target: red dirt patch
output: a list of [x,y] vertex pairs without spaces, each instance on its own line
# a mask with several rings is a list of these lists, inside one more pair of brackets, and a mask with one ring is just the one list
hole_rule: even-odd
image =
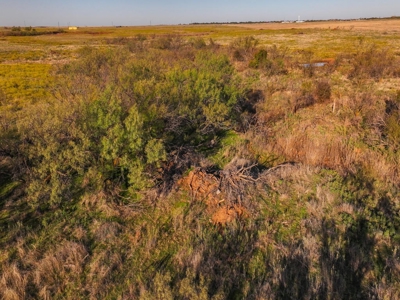
[[225,225],[238,219],[248,217],[248,213],[245,207],[237,204],[232,205],[225,202],[226,196],[223,190],[220,189],[220,180],[214,175],[199,169],[191,171],[188,176],[180,180],[178,183],[183,189],[187,189],[191,192],[192,200],[203,201],[206,203],[207,207],[206,211],[211,217],[211,222],[216,225]]
[[226,225],[228,223],[232,222],[237,219],[246,218],[248,217],[248,213],[246,209],[242,206],[238,205],[234,205],[229,207],[227,206],[221,207],[214,212],[211,219],[214,224],[222,225]]

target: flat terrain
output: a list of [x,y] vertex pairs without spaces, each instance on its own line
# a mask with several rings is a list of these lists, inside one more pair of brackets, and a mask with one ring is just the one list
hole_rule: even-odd
[[[53,34],[33,36],[7,36],[6,33],[11,31],[11,28],[0,28],[0,88],[9,98],[18,102],[29,101],[40,98],[48,93],[52,78],[48,72],[53,65],[62,65],[76,59],[82,49],[88,46],[98,48],[112,48],[141,36],[149,42],[158,38],[177,37],[183,41],[201,38],[207,43],[213,42],[223,46],[229,46],[236,38],[252,36],[258,40],[258,46],[271,46],[284,47],[289,51],[305,51],[312,52],[313,60],[334,59],[339,53],[354,53],[358,51],[360,44],[374,44],[380,47],[390,48],[396,55],[400,55],[400,20],[394,19],[383,20],[337,21],[294,23],[287,24],[275,23],[224,25],[219,24],[201,25],[153,26],[113,27],[81,27],[74,31],[70,31],[66,28],[60,28],[64,32],[57,34]],[[34,28],[39,32],[60,30],[58,28]]]
[[231,26],[237,26],[252,29],[258,30],[263,29],[275,30],[294,29],[320,29],[343,30],[366,31],[393,32],[400,32],[400,19],[394,19],[392,20],[388,19],[383,20],[371,20],[349,21],[327,21],[315,22],[293,23],[268,23],[246,24],[228,25]]

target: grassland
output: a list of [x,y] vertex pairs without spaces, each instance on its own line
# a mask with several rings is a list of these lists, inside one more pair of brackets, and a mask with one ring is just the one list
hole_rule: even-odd
[[[320,22],[293,24],[274,24],[209,25],[152,26],[138,27],[103,27],[99,28],[83,27],[76,31],[68,31],[64,29],[65,33],[27,37],[22,36],[10,37],[1,37],[0,42],[0,61],[4,70],[0,83],[0,88],[12,98],[20,98],[28,100],[35,96],[32,89],[40,90],[51,82],[44,69],[49,70],[49,68],[39,65],[47,65],[62,64],[76,58],[78,50],[87,45],[97,47],[113,47],[108,43],[115,39],[131,38],[141,35],[155,39],[161,36],[176,35],[186,40],[196,37],[200,37],[206,40],[211,39],[216,43],[228,46],[233,39],[242,36],[253,36],[258,39],[260,45],[274,45],[287,48],[291,51],[312,51],[314,60],[332,58],[341,53],[355,53],[361,44],[373,44],[391,49],[396,55],[400,55],[398,31],[400,27],[398,20],[380,21],[326,22]],[[15,81],[21,80],[21,85],[25,84],[27,76],[36,77],[40,82],[35,86],[19,89]],[[39,28],[38,31],[55,31],[59,28]],[[4,72],[10,73],[11,78],[5,79]],[[43,91],[38,93],[38,97],[43,95]],[[0,33],[10,30],[2,29]],[[19,96],[17,90],[21,91]],[[37,72],[33,70],[37,68]]]
[[36,28],[46,34],[31,36],[7,36],[8,28],[0,29],[0,227],[0,297],[6,299],[398,299],[400,295],[400,153],[400,44],[398,19],[339,23],[323,22],[294,24],[206,25],[83,28],[57,33],[58,28]]

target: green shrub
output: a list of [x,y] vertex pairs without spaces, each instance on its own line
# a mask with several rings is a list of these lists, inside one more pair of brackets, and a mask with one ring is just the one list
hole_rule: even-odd
[[246,53],[251,51],[254,50],[259,43],[259,40],[252,36],[247,36],[245,37],[240,37],[235,39],[230,43],[230,47],[236,49],[244,50]]
[[270,75],[286,74],[287,72],[284,62],[285,54],[279,50],[275,45],[267,49],[261,49],[255,53],[254,58],[249,62],[249,67],[264,70]]
[[271,62],[268,59],[268,54],[267,50],[263,49],[262,49],[255,53],[253,60],[252,58],[251,62],[250,60],[249,67],[254,68],[268,68],[271,66]]
[[201,49],[206,47],[207,46],[206,43],[203,38],[199,37],[197,38],[191,38],[193,39],[189,40],[189,44],[196,49]]
[[245,37],[240,37],[235,39],[230,43],[229,47],[231,50],[232,55],[234,60],[239,61],[244,61],[246,57],[250,56],[255,50],[259,42],[260,41],[252,36],[247,36]]
[[[340,72],[326,73],[319,79],[304,78],[299,68],[286,69],[295,53],[274,46],[257,51],[251,39],[244,39],[234,48],[195,46],[196,38],[186,43],[166,35],[158,46],[155,38],[114,39],[111,46],[83,47],[70,62],[58,66],[53,75],[56,85],[50,89],[54,98],[46,97],[35,103],[13,107],[10,100],[33,87],[39,90],[36,79],[49,68],[4,64],[2,86],[7,97],[0,109],[0,227],[0,298],[115,299],[340,299],[399,299],[400,284],[398,267],[400,239],[398,166],[400,97],[387,90],[396,86],[394,81],[356,86],[344,78]],[[242,72],[237,73],[224,52],[246,62],[235,64]],[[215,213],[227,214],[227,223],[221,224],[214,220]],[[336,105],[312,105],[332,98],[333,92]],[[349,68],[350,59],[343,62],[339,71]],[[245,69],[250,59],[257,70]],[[300,58],[313,61],[309,51]],[[14,70],[23,73],[10,81]],[[252,165],[256,160],[264,165]]]
[[[240,83],[227,57],[208,51],[198,53],[193,60],[177,61],[171,65],[165,65],[152,54],[127,62],[123,53],[109,50],[95,50],[83,48],[80,53],[81,57],[78,61],[62,67],[58,72],[60,82],[55,93],[60,98],[47,104],[39,105],[31,111],[26,111],[26,118],[19,121],[19,129],[24,145],[24,151],[29,158],[32,169],[29,187],[30,197],[39,203],[58,205],[63,201],[71,200],[86,190],[97,191],[106,190],[114,200],[121,196],[119,190],[125,190],[126,199],[137,199],[140,192],[153,185],[159,168],[166,159],[169,149],[179,146],[198,147],[219,132],[231,128],[236,120],[235,111],[238,100],[241,96]],[[170,59],[175,59],[175,53],[171,53]]]

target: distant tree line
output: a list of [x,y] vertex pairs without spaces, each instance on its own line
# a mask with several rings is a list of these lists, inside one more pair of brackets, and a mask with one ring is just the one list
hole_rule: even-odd
[[38,31],[30,26],[21,28],[20,26],[14,26],[10,28],[8,27],[3,27],[8,31],[0,32],[0,36],[29,36],[48,35],[53,34],[64,33],[65,31],[61,29],[53,30],[42,31]]

